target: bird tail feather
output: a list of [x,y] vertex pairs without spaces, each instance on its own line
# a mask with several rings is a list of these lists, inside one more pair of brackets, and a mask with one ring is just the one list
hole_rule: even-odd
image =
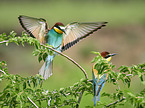
[[52,74],[52,65],[53,61],[52,61],[54,57],[55,56],[48,56],[46,59],[45,63],[43,65],[39,71],[39,74],[44,77],[45,80],[49,78],[47,77],[50,77]]
[[93,99],[94,103],[94,106],[96,106],[97,101],[100,101],[100,95],[96,96],[95,95]]

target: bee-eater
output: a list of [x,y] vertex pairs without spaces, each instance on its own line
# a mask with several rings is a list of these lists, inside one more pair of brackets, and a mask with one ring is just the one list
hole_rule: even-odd
[[[94,96],[93,100],[94,102],[94,106],[96,106],[97,101],[100,101],[100,93],[108,77],[108,73],[101,75],[99,75],[97,70],[95,69],[95,65],[96,65],[98,64],[94,64],[92,69],[93,83],[93,88]],[[111,53],[104,51],[106,52],[102,52],[101,55],[105,60],[106,58],[109,63],[110,61],[112,56],[117,55],[115,53],[113,54],[109,54]]]
[[[69,48],[78,42],[82,39],[86,37],[90,34],[97,30],[102,28],[108,22],[93,22],[81,23],[75,22],[68,24],[65,27],[61,22],[57,22],[53,27],[49,29],[47,23],[45,19],[41,18],[36,18],[25,16],[19,16],[18,18],[21,25],[24,29],[30,36],[34,37],[40,41],[40,42],[44,44],[47,43],[50,45],[52,45],[54,49],[61,52],[68,49]],[[48,55],[48,56],[45,61],[44,65],[42,67],[39,71],[40,76],[41,75],[46,79],[52,75],[52,62],[54,58],[57,53],[52,54],[54,55]]]

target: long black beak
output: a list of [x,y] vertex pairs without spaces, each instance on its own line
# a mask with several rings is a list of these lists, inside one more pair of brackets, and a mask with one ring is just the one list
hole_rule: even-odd
[[114,54],[109,54],[104,58],[109,58],[109,57],[117,55],[116,53],[112,53]]
[[118,54],[114,53],[113,54],[109,54],[110,56],[114,56]]

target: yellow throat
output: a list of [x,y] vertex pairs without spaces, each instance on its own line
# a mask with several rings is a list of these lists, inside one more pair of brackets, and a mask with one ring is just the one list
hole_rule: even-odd
[[56,27],[54,27],[54,29],[57,33],[62,34],[64,32]]
[[110,61],[111,59],[111,57],[107,58],[107,61]]

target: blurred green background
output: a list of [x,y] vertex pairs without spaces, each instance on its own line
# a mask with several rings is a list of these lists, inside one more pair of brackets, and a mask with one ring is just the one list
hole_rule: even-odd
[[[112,58],[112,63],[116,65],[116,69],[122,65],[130,66],[136,64],[143,63],[145,60],[145,11],[145,0],[54,0],[0,0],[0,34],[5,32],[8,34],[13,30],[18,33],[16,34],[20,36],[23,30],[20,25],[17,18],[20,15],[24,15],[38,18],[42,18],[46,19],[50,27],[58,21],[64,23],[65,25],[71,22],[96,22],[105,21],[109,22],[107,26],[89,36],[89,37],[80,42],[63,53],[65,53],[76,61],[87,71],[89,78],[92,78],[91,74],[91,70],[92,66],[91,61],[96,55],[89,53],[92,51],[102,52],[103,51],[108,51],[111,53],[117,53],[118,55]],[[3,60],[7,62],[8,66],[8,73],[18,74],[23,76],[36,75],[44,62],[39,63],[36,57],[32,55],[34,47],[27,45],[27,43],[25,47],[19,46],[14,45],[16,44],[11,44],[7,47],[4,45],[0,45],[0,61]],[[48,80],[44,81],[44,88],[51,90],[70,86],[84,77],[83,73],[73,64],[65,58],[60,56],[56,56],[54,60],[53,67],[53,74]],[[143,89],[143,85],[134,77],[131,84],[130,90],[136,93]],[[93,105],[92,94],[87,96],[83,96],[82,101],[80,107],[82,108],[88,105]],[[103,92],[105,91],[110,93],[116,89],[112,84],[106,83],[102,91]],[[0,85],[0,92],[5,87],[5,83],[3,81]],[[124,89],[128,88],[122,84],[121,88]],[[100,99],[105,102],[106,98],[104,97]],[[107,103],[112,100],[107,100],[106,103]],[[123,106],[128,108],[128,105]]]

